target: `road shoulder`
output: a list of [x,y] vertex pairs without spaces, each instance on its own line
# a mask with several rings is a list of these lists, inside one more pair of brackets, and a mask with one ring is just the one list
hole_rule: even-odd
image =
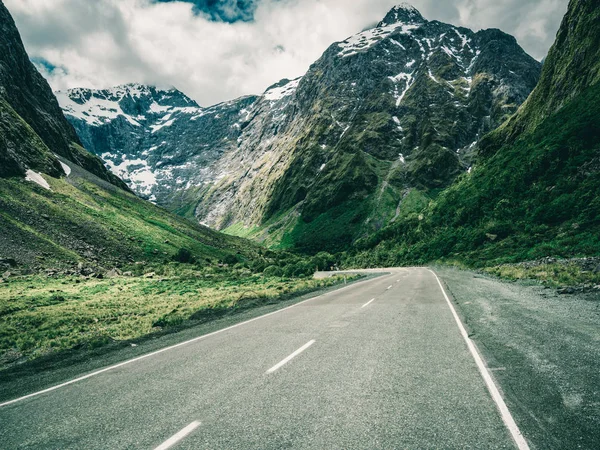
[[484,357],[492,374],[503,393],[506,402],[521,430],[533,448],[597,448],[600,441],[600,347],[600,301],[599,295],[560,295],[556,291],[527,283],[510,283],[472,272],[437,267],[436,271],[444,283],[469,333]]

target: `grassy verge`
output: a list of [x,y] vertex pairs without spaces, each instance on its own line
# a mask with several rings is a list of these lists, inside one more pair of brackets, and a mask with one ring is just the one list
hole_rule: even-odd
[[173,264],[142,276],[104,279],[83,279],[79,277],[61,277],[31,276],[15,277],[0,285],[0,369],[22,362],[70,349],[99,347],[117,341],[130,341],[152,334],[213,319],[227,314],[270,302],[276,302],[340,283],[340,278],[317,280],[305,278],[270,277],[251,273],[246,269],[196,268]]
[[440,260],[435,263],[443,267],[452,267],[462,270],[471,271],[475,270],[481,273],[494,276],[503,280],[514,281],[532,281],[551,288],[560,289],[561,293],[594,292],[600,293],[600,257],[589,257],[566,259],[559,259],[547,257],[537,260],[512,264],[492,265],[485,267],[474,268],[458,260]]
[[484,272],[504,279],[513,280],[534,280],[550,287],[558,288],[573,287],[579,287],[593,289],[600,284],[600,272],[586,271],[576,264],[568,263],[562,263],[542,264],[532,267],[520,265],[504,265],[492,267],[484,269]]

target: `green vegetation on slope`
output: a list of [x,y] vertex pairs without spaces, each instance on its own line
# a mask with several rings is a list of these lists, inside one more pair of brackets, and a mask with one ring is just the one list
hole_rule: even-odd
[[448,189],[419,214],[413,214],[403,218],[375,235],[359,242],[357,255],[346,263],[360,266],[422,263],[445,258],[459,258],[469,264],[477,266],[534,259],[544,256],[570,257],[580,255],[596,255],[600,253],[600,104],[600,83],[588,89],[557,113],[544,121],[533,133],[524,135],[513,144],[507,144]]
[[516,114],[495,131],[483,139],[480,144],[480,151],[485,155],[494,154],[504,143],[513,142],[524,132],[532,132],[547,118],[588,88],[600,81],[600,28],[598,24],[600,20],[600,8],[597,0],[570,0],[568,11],[562,22],[555,41],[546,58],[538,85]]
[[194,257],[208,265],[226,262],[233,263],[261,258],[262,249],[246,241],[217,233],[174,215],[110,184],[73,165],[69,178],[54,178],[44,175],[52,190],[47,190],[31,182],[18,178],[0,178],[0,258],[12,258],[26,269],[47,268],[63,269],[76,267],[81,264],[93,266],[95,272],[139,261],[167,262],[182,248],[189,249]]
[[[238,222],[223,231],[228,234],[251,239],[273,249],[289,249],[305,254],[313,255],[321,251],[334,252],[349,250],[357,237],[370,235],[396,219],[420,210],[429,203],[432,196],[436,195],[437,190],[405,188],[406,166],[400,159],[393,161],[379,160],[361,151],[356,153],[342,152],[336,155],[323,171],[323,175],[312,188],[305,200],[298,205],[271,217],[260,226],[245,226]],[[286,176],[291,177],[295,171],[289,171]],[[289,184],[295,185],[294,181],[290,179]]]
[[0,177],[15,176],[24,176],[27,168],[58,176],[63,173],[58,161],[41,139],[33,130],[14,110],[4,99],[0,98],[0,150]]

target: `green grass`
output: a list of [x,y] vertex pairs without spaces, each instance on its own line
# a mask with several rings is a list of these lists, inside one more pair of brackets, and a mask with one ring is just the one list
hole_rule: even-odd
[[580,267],[575,264],[554,264],[543,264],[533,267],[525,267],[517,265],[504,265],[496,266],[484,269],[486,273],[510,280],[535,280],[551,287],[563,287],[587,285],[592,286],[600,285],[600,272],[582,271]]
[[14,258],[24,267],[71,267],[79,262],[107,267],[118,266],[135,261],[168,261],[181,248],[188,248],[196,258],[204,260],[208,264],[215,264],[234,254],[238,260],[249,260],[260,259],[261,248],[245,240],[220,234],[168,212],[98,179],[92,175],[80,169],[74,169],[70,177],[61,179],[45,176],[53,191],[49,191],[20,178],[0,178],[0,226],[3,232],[0,236],[0,257]]
[[151,279],[141,276],[83,280],[79,277],[49,278],[45,276],[26,276],[10,278],[8,282],[0,284],[0,368],[12,362],[35,358],[68,349],[101,346],[110,342],[132,340],[164,330],[194,323],[267,302],[274,302],[340,283],[340,278],[325,279],[269,277],[251,273],[248,269],[225,269],[172,264],[145,268],[143,272],[152,270],[155,274]]
[[224,230],[222,231],[229,235],[241,237],[245,238],[251,236],[262,228],[255,226],[246,226],[240,223],[236,224],[232,225]]
[[[223,231],[230,235],[248,238],[272,249],[297,251],[303,254],[315,254],[321,251],[340,252],[350,249],[357,238],[371,235],[398,218],[402,218],[419,213],[426,208],[431,200],[430,194],[417,189],[405,191],[401,188],[397,178],[402,176],[403,168],[399,161],[394,162],[378,160],[370,155],[363,154],[364,162],[376,176],[377,185],[370,193],[364,192],[360,195],[354,195],[340,203],[332,202],[327,208],[307,218],[303,212],[303,206],[295,207],[275,215],[260,226],[247,226],[238,222]],[[339,187],[331,186],[320,194],[311,194],[319,198],[330,195],[334,196]],[[333,180],[334,185],[348,182],[343,175],[340,180]]]

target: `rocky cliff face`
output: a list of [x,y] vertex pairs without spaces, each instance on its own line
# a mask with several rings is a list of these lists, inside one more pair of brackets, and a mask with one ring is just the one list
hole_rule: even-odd
[[105,168],[101,161],[81,148],[81,144],[73,128],[65,118],[57,101],[49,85],[30,62],[15,24],[4,4],[0,1],[0,129],[2,133],[0,137],[0,176],[24,175],[28,169],[33,169],[53,175],[62,174],[62,168],[54,154],[60,155],[89,170],[99,177],[125,187],[122,183]]
[[[316,233],[325,238],[324,246],[341,247],[361,235],[376,230],[398,217],[407,206],[405,199],[414,189],[426,196],[444,187],[469,168],[477,140],[513,114],[535,86],[542,66],[520,48],[514,38],[498,30],[474,31],[426,19],[410,5],[394,7],[377,26],[331,46],[300,80],[283,80],[260,96],[241,99],[217,107],[211,123],[182,117],[176,144],[171,138],[140,143],[129,130],[136,126],[121,113],[110,120],[123,130],[124,139],[98,149],[99,142],[109,142],[110,131],[91,139],[88,147],[119,165],[123,156],[140,158],[139,166],[133,166],[132,175],[147,164],[155,175],[175,152],[182,164],[190,164],[188,174],[204,174],[192,179],[182,173],[179,183],[137,190],[182,213],[191,214],[211,226],[261,238],[265,229],[272,241],[304,247]],[[69,113],[68,102],[60,101],[84,140],[107,127]],[[159,115],[146,122],[126,112],[144,135],[153,136]],[[164,140],[171,150],[150,161],[151,148]],[[166,110],[164,124],[174,119]],[[177,155],[178,146],[188,149]]]
[[174,89],[164,90],[149,86],[132,84],[105,90],[74,89],[56,94],[66,115],[77,131],[86,148],[100,156],[114,173],[124,179],[138,195],[163,205],[172,207],[180,194],[201,189],[205,184],[214,183],[219,175],[210,169],[223,154],[236,146],[242,125],[247,120],[248,108],[256,100],[251,96],[207,108],[203,108],[184,94]]
[[555,42],[546,59],[539,84],[514,116],[479,142],[480,152],[472,171],[459,179],[437,197],[435,202],[421,205],[415,214],[403,217],[381,231],[355,244],[361,251],[351,265],[389,267],[394,265],[421,264],[445,258],[456,259],[477,266],[511,263],[548,257],[568,258],[599,255],[600,251],[600,196],[600,50],[600,1],[571,0]]

